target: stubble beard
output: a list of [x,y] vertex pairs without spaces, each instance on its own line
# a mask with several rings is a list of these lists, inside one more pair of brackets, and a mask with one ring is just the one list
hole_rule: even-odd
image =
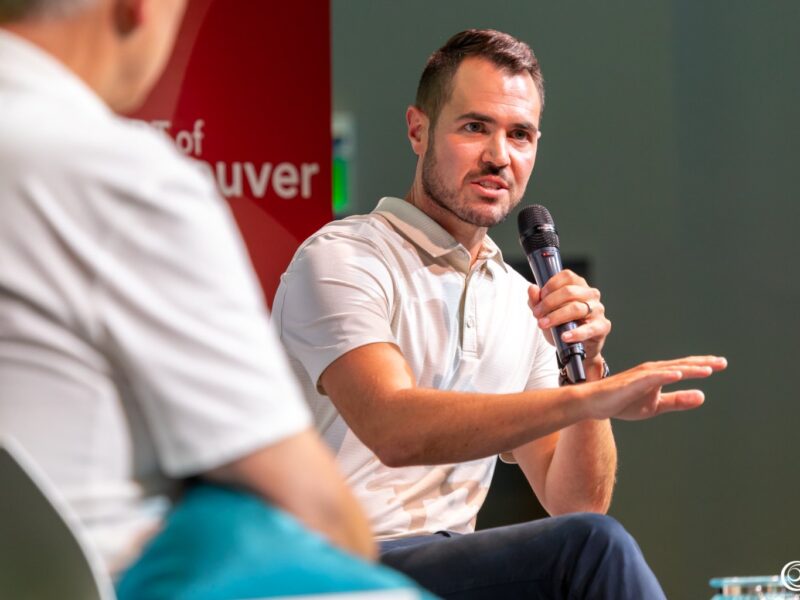
[[[453,214],[462,221],[476,226],[490,228],[504,221],[510,212],[518,203],[520,199],[512,199],[501,213],[486,213],[472,207],[465,201],[461,201],[457,190],[449,189],[443,181],[438,172],[438,164],[435,154],[433,136],[431,134],[423,163],[422,172],[422,181],[423,191],[433,202],[446,211]],[[480,175],[499,175],[499,169],[488,165],[481,169]]]

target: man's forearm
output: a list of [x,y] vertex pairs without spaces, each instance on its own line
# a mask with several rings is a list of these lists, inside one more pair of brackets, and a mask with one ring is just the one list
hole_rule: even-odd
[[393,467],[455,463],[478,459],[509,450],[575,423],[586,417],[580,410],[584,403],[580,390],[564,388],[502,394],[442,390],[417,387],[414,375],[397,347],[389,344],[378,343],[360,347],[340,357],[321,376],[322,386],[354,433],[385,465]]
[[376,454],[384,464],[395,467],[417,465],[443,464],[473,460],[500,453],[530,441],[557,431],[580,420],[579,402],[570,389],[550,389],[499,395],[465,392],[451,392],[431,389],[415,388],[397,392],[389,402],[382,402],[381,420],[367,431],[354,428],[355,432]]
[[[531,390],[507,394],[491,394],[461,391],[447,391],[414,387],[396,391],[389,401],[383,400],[381,412],[386,421],[376,423],[378,427],[365,441],[386,465],[393,466],[407,466],[417,464],[442,464],[472,460],[500,453],[578,424],[588,418],[585,408],[587,401],[584,391],[568,387],[553,389]],[[591,380],[600,379],[602,372],[602,358],[599,368],[587,368],[587,377]],[[594,431],[595,427],[588,424],[576,431]],[[389,431],[382,425],[389,421],[394,425]],[[344,414],[349,423],[348,414]]]
[[616,448],[609,420],[586,420],[561,430],[546,477],[546,507],[551,514],[561,514],[573,512],[589,512],[606,513],[609,507],[613,491],[617,462]]
[[[546,475],[547,507],[553,515],[573,512],[590,512],[605,513],[609,509],[614,486],[617,463],[616,446],[609,420],[586,420],[564,429],[560,434]],[[585,362],[585,370],[588,382],[602,379],[605,370],[603,357],[598,355]]]
[[[692,391],[662,394],[661,387],[687,377],[708,377],[713,371],[713,365],[723,366],[716,357],[691,357],[643,364],[603,380],[555,389],[534,390],[507,394],[491,394],[462,391],[448,391],[417,387],[414,375],[397,347],[386,343],[375,343],[352,350],[332,363],[320,378],[321,385],[357,437],[389,467],[454,463],[477,459],[514,449],[516,455],[518,448],[581,422],[618,417],[635,419],[648,418],[665,411],[697,407],[698,393]],[[598,424],[589,422],[569,435],[579,437],[578,442],[566,444],[564,451],[568,457],[586,451],[580,443],[592,443],[601,448],[614,447],[610,432],[597,431]],[[545,471],[537,467],[533,480],[543,484]],[[601,462],[606,465],[610,449]]]

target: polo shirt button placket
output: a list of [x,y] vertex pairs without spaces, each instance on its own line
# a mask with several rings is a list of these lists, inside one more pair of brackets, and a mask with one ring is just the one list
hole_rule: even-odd
[[470,354],[477,354],[477,348],[476,308],[475,303],[475,270],[468,277],[466,281],[464,308],[463,351]]

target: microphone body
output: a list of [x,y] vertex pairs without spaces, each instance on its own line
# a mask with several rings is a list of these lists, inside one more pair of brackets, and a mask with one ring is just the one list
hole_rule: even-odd
[[[533,205],[523,209],[519,214],[518,221],[520,240],[537,284],[541,289],[548,280],[563,269],[560,254],[558,235],[549,211],[541,205]],[[565,332],[576,328],[577,324],[573,321],[551,328],[551,332],[557,349],[559,366],[566,369],[567,378],[574,384],[586,380],[583,362],[585,351],[581,343],[568,344],[562,340],[561,335]]]

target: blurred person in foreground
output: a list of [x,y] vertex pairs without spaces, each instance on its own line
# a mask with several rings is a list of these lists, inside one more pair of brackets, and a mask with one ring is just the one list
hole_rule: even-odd
[[[263,299],[230,214],[213,186],[164,136],[115,115],[138,106],[166,64],[185,6],[184,0],[0,0],[0,436],[14,436],[41,466],[74,510],[118,583],[120,598],[230,598],[416,586],[400,575],[369,562],[377,552],[365,519],[336,469],[333,458],[310,427],[310,415],[268,323]],[[168,512],[185,478],[198,477],[172,512]]]
[[[383,198],[372,212],[327,224],[300,247],[281,282],[273,309],[281,338],[310,399],[315,418],[380,539],[382,560],[446,598],[589,598],[655,600],[665,596],[635,541],[608,512],[618,463],[610,419],[643,419],[700,406],[704,397],[698,389],[663,393],[662,386],[683,379],[706,377],[726,366],[724,358],[704,356],[648,363],[610,377],[601,352],[611,327],[598,291],[570,270],[557,274],[541,289],[530,285],[507,265],[486,230],[503,220],[523,197],[536,157],[545,90],[538,62],[528,45],[500,31],[474,30],[458,33],[430,57],[419,83],[416,103],[407,110],[407,133],[418,164],[406,198]],[[497,455],[520,464],[538,499],[552,518],[474,533],[476,516],[486,495]],[[574,319],[579,325],[564,341],[584,343],[587,383],[559,386],[559,370],[548,329]]]

